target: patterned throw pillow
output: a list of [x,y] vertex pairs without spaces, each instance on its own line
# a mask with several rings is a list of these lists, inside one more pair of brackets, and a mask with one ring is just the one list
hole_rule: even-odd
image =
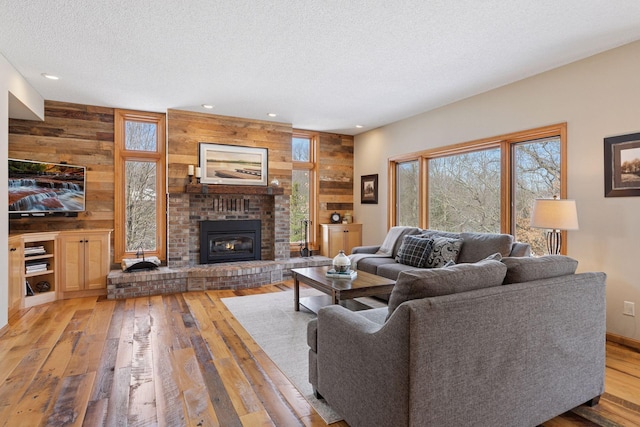
[[404,237],[396,259],[399,263],[419,268],[423,268],[426,264],[427,259],[434,243],[433,239],[409,235]]
[[430,268],[437,268],[445,266],[450,261],[456,262],[463,242],[463,240],[444,237],[435,237],[433,240],[433,246],[427,258],[425,267]]

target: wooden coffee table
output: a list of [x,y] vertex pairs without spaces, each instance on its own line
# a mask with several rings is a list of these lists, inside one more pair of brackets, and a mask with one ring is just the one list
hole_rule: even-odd
[[[332,267],[326,266],[324,267],[313,267],[292,269],[294,281],[294,308],[298,312],[300,304],[316,313],[320,308],[329,304],[339,304],[344,301],[351,300],[355,298],[388,294],[392,291],[395,281],[368,273],[359,270],[356,279],[326,278],[326,272]],[[310,297],[299,299],[299,286],[301,282],[328,295]],[[356,301],[347,301],[353,304],[348,308],[355,309],[371,308],[363,304],[358,305]]]

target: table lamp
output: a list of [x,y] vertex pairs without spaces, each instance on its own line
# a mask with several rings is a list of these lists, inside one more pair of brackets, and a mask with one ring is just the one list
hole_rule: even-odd
[[541,228],[548,229],[546,234],[547,242],[547,249],[549,254],[554,255],[560,253],[562,245],[561,231],[566,230],[578,230],[578,222],[576,204],[575,200],[559,199],[555,195],[553,199],[536,199],[534,203],[531,219],[531,226],[535,228]]

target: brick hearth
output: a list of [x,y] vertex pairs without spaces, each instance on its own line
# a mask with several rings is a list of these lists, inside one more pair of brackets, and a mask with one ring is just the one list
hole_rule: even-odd
[[[311,266],[330,265],[332,260],[320,256],[290,259],[289,238],[289,197],[279,188],[201,185],[189,185],[185,193],[170,194],[168,202],[168,253],[167,266],[151,271],[128,273],[113,270],[108,277],[108,299],[125,298],[195,290],[226,289],[238,289],[254,287],[277,282],[289,277],[291,268]],[[200,221],[211,220],[239,220],[244,219],[261,219],[261,260],[199,265],[200,252]]]
[[113,271],[109,274],[107,289],[109,299],[116,299],[200,290],[231,289],[244,289],[277,282],[291,278],[291,269],[296,268],[331,265],[332,259],[320,256],[315,256],[307,258],[295,258],[279,261],[248,261],[179,268],[162,267],[156,270],[127,273],[120,271]]

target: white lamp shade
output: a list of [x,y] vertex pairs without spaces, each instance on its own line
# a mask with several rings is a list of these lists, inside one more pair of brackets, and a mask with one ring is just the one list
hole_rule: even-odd
[[578,230],[578,222],[576,204],[575,200],[559,199],[536,199],[534,203],[531,219],[531,227],[557,230]]

